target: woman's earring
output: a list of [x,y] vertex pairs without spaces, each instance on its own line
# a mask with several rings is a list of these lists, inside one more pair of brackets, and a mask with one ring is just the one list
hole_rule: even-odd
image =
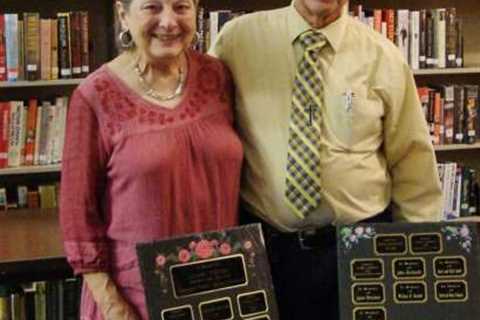
[[125,49],[129,49],[133,47],[134,45],[133,37],[128,29],[121,31],[119,35],[119,41],[121,46]]
[[196,48],[198,47],[200,39],[200,34],[197,30],[194,34],[191,45]]

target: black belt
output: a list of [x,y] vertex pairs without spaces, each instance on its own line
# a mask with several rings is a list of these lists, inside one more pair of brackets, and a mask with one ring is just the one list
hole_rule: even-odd
[[[257,223],[261,223],[264,236],[267,242],[279,241],[284,242],[289,242],[293,241],[297,242],[301,249],[309,250],[310,249],[316,249],[330,247],[336,245],[336,227],[332,225],[328,225],[318,228],[311,229],[292,232],[281,232],[253,214],[243,209],[241,213],[240,220],[240,224]],[[370,218],[368,218],[358,222],[359,223],[392,222],[392,217],[390,209],[388,207],[386,210]]]

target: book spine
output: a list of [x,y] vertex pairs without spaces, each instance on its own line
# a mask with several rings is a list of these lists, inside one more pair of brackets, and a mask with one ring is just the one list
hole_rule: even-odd
[[423,69],[427,68],[426,59],[427,36],[427,12],[425,9],[421,9],[420,11],[419,24],[420,22],[419,33],[419,69]]
[[7,76],[7,81],[16,81],[18,78],[18,14],[4,14],[5,24],[5,34],[6,54]]
[[39,77],[43,80],[51,80],[51,23],[49,19],[41,19],[40,24],[41,35],[40,40],[40,56],[41,64],[40,62],[41,77]]
[[454,105],[455,107],[454,100],[454,86],[450,85],[444,85],[442,91],[443,97],[444,119],[445,133],[444,144],[453,144],[454,140],[454,124],[455,110]]
[[413,70],[416,70],[420,68],[419,60],[420,54],[419,50],[420,50],[420,12],[418,11],[411,11],[410,14],[410,63]]
[[466,135],[467,143],[471,144],[475,143],[477,139],[478,123],[478,97],[479,99],[478,90],[478,86],[474,85],[465,85],[465,103],[466,125]]
[[410,35],[409,28],[409,10],[405,9],[397,10],[397,27],[396,42],[398,47],[402,53],[405,61],[409,62],[409,33]]
[[7,102],[0,102],[0,168],[7,167],[8,163],[8,153],[9,133],[10,111],[10,104]]
[[26,12],[24,15],[24,31],[25,49],[24,47],[25,56],[26,80],[38,80],[40,76],[39,71],[40,73],[40,20],[39,13],[33,13]]
[[436,66],[436,62],[434,54],[434,10],[430,9],[427,10],[426,21],[426,67],[429,68],[435,68]]
[[457,36],[456,43],[456,67],[460,68],[464,66],[464,61],[463,57],[464,51],[464,46],[463,29],[463,25],[462,20],[458,19],[456,21],[456,38]]
[[435,55],[437,59],[437,68],[446,68],[446,8],[440,8],[436,9],[435,42]]
[[58,23],[57,19],[51,19],[51,70],[51,74],[50,76],[52,80],[55,80],[59,78],[58,52]]
[[81,72],[84,77],[88,75],[90,71],[90,64],[89,41],[89,17],[87,11],[81,11],[80,14],[80,23],[81,45]]
[[70,17],[69,13],[57,13],[58,27],[58,51],[60,74],[60,78],[71,78],[72,76],[71,54],[70,51],[71,46],[70,41]]
[[42,105],[38,105],[37,107],[36,124],[35,132],[34,153],[34,159],[33,164],[35,165],[39,165],[40,163],[40,148],[41,144],[40,140],[42,135],[41,128],[42,130],[42,125],[43,109]]
[[465,116],[464,107],[465,103],[464,92],[464,87],[461,85],[454,85],[454,105],[455,115],[454,120],[455,118],[454,129],[454,143],[464,143],[465,141],[464,130],[465,132]]
[[70,12],[70,51],[71,55],[72,77],[76,78],[80,77],[82,73],[82,62],[81,57],[82,55],[81,20],[79,12]]
[[24,24],[22,20],[18,20],[18,26],[17,24],[18,32],[18,80],[24,80],[26,79],[25,72],[25,63],[24,42]]
[[23,102],[19,101],[10,101],[10,116],[9,133],[8,162],[8,166],[13,167],[20,166],[21,162],[21,126],[22,124],[21,115],[23,107]]
[[27,130],[25,150],[25,165],[33,165],[34,161],[35,147],[35,140],[36,138],[35,133],[37,116],[37,112],[38,104],[35,98],[30,99],[28,104],[27,121]]
[[457,40],[456,31],[456,8],[447,8],[446,11],[446,67],[456,67],[456,38]]
[[6,81],[7,79],[7,75],[6,54],[5,33],[5,21],[4,16],[1,12],[0,15],[0,81]]

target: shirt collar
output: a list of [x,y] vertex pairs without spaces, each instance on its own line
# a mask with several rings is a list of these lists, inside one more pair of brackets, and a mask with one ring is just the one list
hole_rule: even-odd
[[[343,40],[347,24],[347,14],[342,11],[341,16],[336,20],[323,28],[317,29],[316,30],[320,31],[326,38],[328,42],[335,52],[339,50],[342,40]],[[308,23],[297,11],[294,6],[294,2],[293,0],[288,10],[287,18],[288,32],[289,42],[293,44],[300,34],[308,30],[312,29]]]

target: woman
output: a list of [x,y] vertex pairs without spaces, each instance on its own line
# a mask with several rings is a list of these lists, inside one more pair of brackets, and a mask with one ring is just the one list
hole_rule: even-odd
[[155,240],[179,234],[225,228],[237,223],[237,202],[242,154],[241,143],[232,129],[231,82],[225,67],[216,59],[189,50],[195,33],[197,0],[122,0],[115,3],[122,30],[119,36],[124,52],[89,76],[73,93],[70,104],[63,161],[60,215],[66,255],[76,274],[83,274],[86,284],[82,294],[81,319],[148,319],[144,293],[135,252],[135,243]]

